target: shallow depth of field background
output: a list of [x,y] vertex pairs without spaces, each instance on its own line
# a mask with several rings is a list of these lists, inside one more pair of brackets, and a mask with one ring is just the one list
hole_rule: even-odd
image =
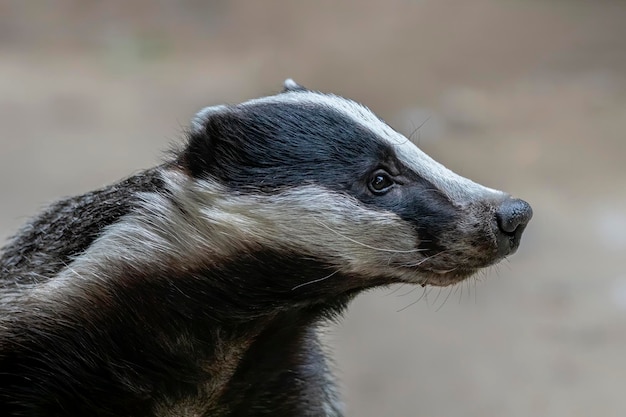
[[423,123],[413,137],[425,151],[458,173],[528,200],[536,212],[517,254],[475,280],[445,290],[402,287],[371,292],[354,301],[341,325],[329,327],[328,335],[349,416],[503,417],[528,416],[626,416],[626,3],[615,0],[402,0],[335,2],[225,1],[114,1],[60,0],[53,2],[0,0],[0,239],[4,239],[48,201],[104,185],[157,163],[170,143],[177,141],[193,113],[206,105],[243,100],[280,91],[283,79],[290,77],[310,88],[337,93],[362,101],[407,136]]

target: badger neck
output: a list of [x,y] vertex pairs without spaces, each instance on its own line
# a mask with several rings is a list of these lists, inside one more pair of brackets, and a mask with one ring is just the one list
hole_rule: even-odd
[[[48,296],[41,309],[48,317],[33,317],[33,321],[65,323],[52,331],[39,329],[37,323],[24,331],[28,332],[27,342],[15,347],[29,352],[42,351],[58,360],[42,364],[37,377],[55,393],[56,401],[76,407],[76,416],[89,407],[80,400],[88,399],[94,390],[101,392],[109,414],[136,408],[136,415],[148,415],[155,410],[164,415],[187,415],[182,411],[192,407],[217,415],[232,415],[234,409],[246,410],[260,403],[277,405],[281,398],[266,398],[270,392],[289,396],[292,407],[299,407],[308,387],[321,386],[304,381],[326,381],[328,376],[317,341],[315,330],[321,322],[337,316],[357,291],[337,284],[346,279],[322,263],[282,253],[259,252],[211,267],[161,271],[116,267],[114,277],[88,276],[86,271],[74,271],[82,276],[74,278],[80,285],[65,286],[64,300]],[[151,397],[149,404],[141,399]],[[67,364],[75,364],[68,371]]]
[[[225,414],[254,416],[256,411],[261,415],[302,415],[307,413],[322,414],[318,409],[335,410],[338,402],[317,334],[317,329],[327,321],[338,318],[348,303],[360,290],[345,284],[351,280],[324,263],[290,254],[264,251],[255,254],[238,257],[236,261],[194,272],[179,282],[169,308],[187,317],[179,328],[187,328],[205,352],[206,362],[215,365],[209,367],[209,393],[222,393],[213,412],[217,416],[223,409]],[[184,403],[190,402],[190,397],[183,392],[175,394]],[[178,375],[179,380],[189,375]],[[340,415],[339,410],[330,415]]]

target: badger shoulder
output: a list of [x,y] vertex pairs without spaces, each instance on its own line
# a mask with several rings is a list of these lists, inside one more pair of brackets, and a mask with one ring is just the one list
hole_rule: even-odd
[[108,225],[113,224],[138,207],[138,194],[152,192],[165,192],[159,168],[155,168],[137,174],[112,185],[80,195],[60,200],[49,205],[40,213],[25,224],[9,241],[2,249],[0,256],[0,280],[4,285],[36,283],[48,279],[70,263],[72,259],[86,250]]

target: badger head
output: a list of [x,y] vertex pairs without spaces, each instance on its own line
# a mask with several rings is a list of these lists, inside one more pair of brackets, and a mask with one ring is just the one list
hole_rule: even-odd
[[[453,284],[515,252],[532,213],[528,204],[505,193],[479,185],[452,172],[426,155],[407,138],[394,130],[366,107],[342,97],[308,90],[288,79],[283,93],[230,106],[204,108],[193,120],[188,145],[177,161],[182,177],[191,179],[192,185],[179,186],[188,201],[200,206],[200,222],[205,232],[196,241],[218,258],[273,252],[275,260],[295,258],[322,263],[329,272],[317,278],[332,281],[335,273],[348,280],[341,285],[357,288],[397,282],[438,285]],[[294,281],[294,287],[317,281],[310,276],[311,281]]]

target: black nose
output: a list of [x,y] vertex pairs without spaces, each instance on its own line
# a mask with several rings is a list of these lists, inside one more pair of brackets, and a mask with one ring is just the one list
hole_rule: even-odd
[[518,248],[522,234],[533,215],[532,208],[525,200],[509,198],[502,202],[496,212],[497,223],[499,231],[498,236],[498,245],[500,254],[504,256],[512,253]]

